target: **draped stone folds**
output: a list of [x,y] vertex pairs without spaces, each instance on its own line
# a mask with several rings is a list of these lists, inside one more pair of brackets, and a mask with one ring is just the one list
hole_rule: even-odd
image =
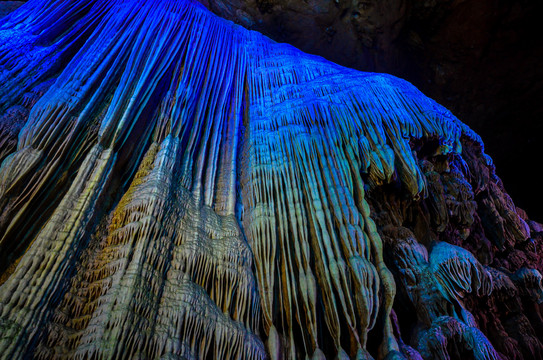
[[[439,175],[415,153],[414,142],[434,139],[437,155],[463,167],[488,166],[480,138],[453,115],[405,81],[383,74],[364,73],[349,70],[218,18],[193,0],[32,0],[0,22],[0,154],[2,162],[0,170],[0,359],[30,358],[248,358],[395,358],[446,357],[450,338],[458,338],[481,359],[495,359],[498,355],[463,303],[465,293],[487,297],[492,292],[492,276],[469,251],[443,242],[434,246],[418,243],[411,230],[386,229],[374,220],[376,204],[366,194],[391,185],[412,203],[426,202],[437,232],[443,232],[451,220],[466,228],[477,222],[471,184],[446,175],[450,182],[442,186]],[[397,283],[406,288],[424,326],[409,347],[400,336],[393,309]],[[498,239],[496,247],[527,240],[531,228],[505,203],[486,198],[488,211],[507,213],[507,237]],[[394,276],[385,263],[383,245],[396,250]],[[466,164],[462,157],[463,142],[481,150]],[[537,269],[523,277],[536,289]],[[482,186],[488,176],[469,180]],[[447,196],[455,190],[467,196]],[[470,171],[457,171],[460,180]],[[369,336],[379,341],[368,345]]]

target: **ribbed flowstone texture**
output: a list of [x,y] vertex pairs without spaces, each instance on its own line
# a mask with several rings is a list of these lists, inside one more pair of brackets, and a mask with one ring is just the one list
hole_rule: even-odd
[[541,300],[541,227],[518,210],[504,191],[479,136],[443,108],[408,83],[392,76],[353,71],[271,40],[214,16],[194,1],[32,0],[0,22],[0,283],[0,359],[46,358],[117,359],[267,358],[458,359],[542,358],[541,319],[537,303]]

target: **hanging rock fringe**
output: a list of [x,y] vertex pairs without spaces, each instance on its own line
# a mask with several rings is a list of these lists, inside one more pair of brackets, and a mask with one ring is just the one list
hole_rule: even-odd
[[[110,359],[124,358],[203,359],[325,358],[448,358],[447,345],[452,337],[473,351],[476,359],[497,359],[497,354],[462,302],[465,294],[488,296],[493,289],[492,276],[469,251],[444,243],[436,244],[430,254],[409,230],[387,233],[375,221],[367,192],[396,183],[412,202],[428,199],[432,223],[442,233],[451,220],[468,227],[476,223],[474,193],[488,182],[473,189],[461,169],[443,181],[430,162],[422,163],[413,149],[413,140],[438,139],[439,155],[461,158],[463,142],[474,144],[482,150],[469,164],[484,158],[481,139],[453,115],[406,82],[385,74],[360,73],[334,64],[218,18],[192,0],[32,0],[0,22],[0,224],[0,359],[44,358]],[[419,307],[420,322],[426,325],[413,349],[405,344],[394,327],[392,312],[397,283],[408,289],[410,301]],[[492,197],[485,202],[488,216],[498,213],[511,219],[501,226],[507,242],[495,235],[499,246],[526,240],[531,229],[513,212],[511,203],[493,202]],[[396,253],[397,281],[385,263],[384,244]],[[539,273],[526,271],[515,278],[535,289]],[[368,337],[374,327],[381,344],[369,346]]]

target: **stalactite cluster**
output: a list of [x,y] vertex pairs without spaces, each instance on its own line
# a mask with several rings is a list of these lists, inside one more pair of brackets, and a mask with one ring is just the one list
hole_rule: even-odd
[[538,305],[542,300],[540,248],[543,227],[527,218],[509,199],[477,134],[406,81],[384,74],[364,73],[344,68],[218,18],[193,0],[54,0],[32,0],[0,22],[0,335],[0,358],[185,359],[269,358],[446,359],[470,356],[476,359],[526,359],[543,357],[541,318]]

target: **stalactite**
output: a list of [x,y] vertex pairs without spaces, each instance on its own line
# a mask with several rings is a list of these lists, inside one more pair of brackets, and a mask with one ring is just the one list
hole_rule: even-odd
[[[529,260],[500,270],[494,261],[510,264],[501,254],[488,254],[491,243],[502,251],[536,254],[537,248],[528,248],[537,224],[523,219],[501,185],[479,136],[446,110],[403,80],[384,74],[364,73],[347,69],[217,18],[193,0],[77,0],[32,0],[0,22],[0,207],[0,260],[0,358],[229,358],[448,359],[467,350],[477,359],[497,359],[501,356],[470,310],[474,301],[491,301],[513,287],[530,307],[542,298],[539,263]],[[493,338],[519,342],[504,319],[501,333]],[[410,329],[404,325],[402,304],[415,309]],[[531,334],[535,325],[517,308],[523,331]],[[522,350],[543,348],[535,336],[529,337]],[[509,345],[498,350],[514,353]]]

